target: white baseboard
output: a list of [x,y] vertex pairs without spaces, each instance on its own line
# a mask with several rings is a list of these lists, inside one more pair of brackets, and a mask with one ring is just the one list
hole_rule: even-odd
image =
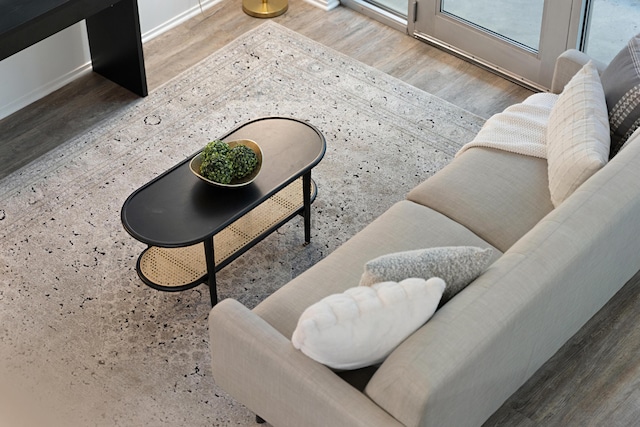
[[338,0],[305,0],[305,2],[309,3],[322,9],[326,11],[328,11],[340,5],[340,1]]
[[[200,4],[193,7],[152,29],[142,34],[142,42],[144,43],[179,25],[193,17],[194,17],[201,13]],[[223,0],[201,0],[202,10],[206,10],[219,3]]]
[[76,79],[93,71],[91,62],[88,62],[83,65],[59,77],[40,86],[20,97],[11,101],[9,104],[0,105],[0,119],[4,118],[25,107],[32,103],[57,90]]

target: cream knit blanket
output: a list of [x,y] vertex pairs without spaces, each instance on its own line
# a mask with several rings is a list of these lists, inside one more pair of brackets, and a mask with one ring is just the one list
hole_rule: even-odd
[[548,118],[559,95],[548,93],[538,93],[528,97],[525,101],[511,106],[489,118],[473,140],[462,147],[456,155],[456,157],[468,149],[474,147],[485,147],[499,149],[519,154],[527,155],[546,159],[546,133]]

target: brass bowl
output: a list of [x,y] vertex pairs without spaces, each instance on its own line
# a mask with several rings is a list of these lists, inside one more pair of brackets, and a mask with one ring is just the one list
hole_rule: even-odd
[[202,151],[193,157],[189,165],[192,173],[205,182],[213,186],[229,188],[235,188],[248,185],[256,179],[261,169],[263,158],[262,151],[258,144],[254,140],[242,139],[244,140],[224,141],[232,148],[238,145],[244,145],[250,148],[256,154],[258,162],[253,171],[248,175],[240,179],[234,179],[228,184],[219,183],[208,179],[200,174],[200,170],[202,162]]

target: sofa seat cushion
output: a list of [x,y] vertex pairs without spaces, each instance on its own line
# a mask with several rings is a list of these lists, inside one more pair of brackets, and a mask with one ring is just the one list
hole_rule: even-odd
[[437,211],[463,225],[501,251],[505,251],[525,234],[554,208],[551,202],[548,181],[546,160],[490,148],[477,147],[467,150],[435,175],[415,188],[407,195],[408,199]]
[[[275,292],[254,308],[254,312],[285,336],[290,339],[301,315],[306,308],[332,294],[341,293],[350,288],[358,286],[366,262],[382,255],[395,252],[442,246],[475,246],[483,248],[491,248],[492,246],[467,229],[441,214],[427,207],[405,200],[397,203],[333,252]],[[494,249],[494,259],[501,257],[501,252]]]

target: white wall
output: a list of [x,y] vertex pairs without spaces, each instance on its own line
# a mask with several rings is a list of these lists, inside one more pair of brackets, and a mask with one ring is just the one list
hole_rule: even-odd
[[[91,71],[90,56],[85,25],[82,21],[0,62],[0,119],[5,117],[63,86],[83,74]],[[148,40],[200,13],[200,6],[197,0],[138,0],[142,36],[143,42]],[[203,10],[223,0],[201,0]]]

